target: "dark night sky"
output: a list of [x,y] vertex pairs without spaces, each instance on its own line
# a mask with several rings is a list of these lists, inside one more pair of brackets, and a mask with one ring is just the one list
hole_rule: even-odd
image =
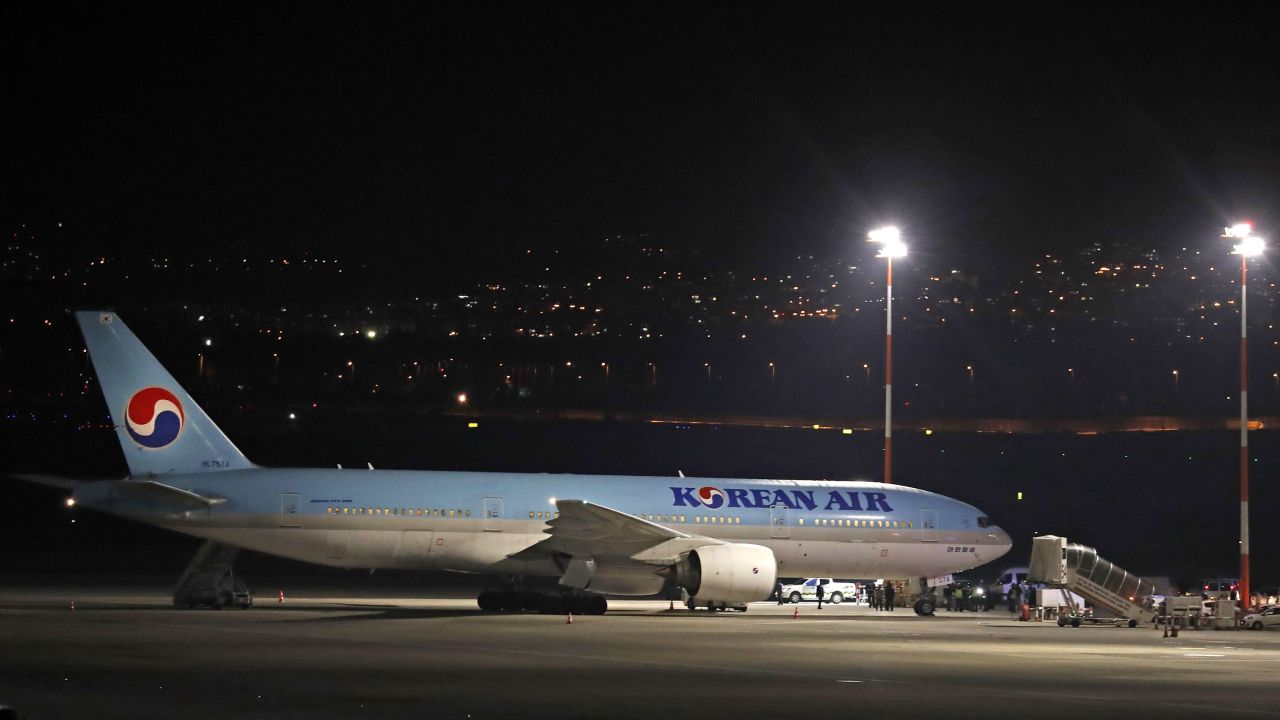
[[828,253],[884,219],[902,223],[912,239],[936,252],[1065,249],[1118,238],[1157,246],[1200,242],[1240,215],[1270,227],[1267,208],[1280,196],[1280,93],[1275,92],[1276,12],[1267,3],[1046,3],[744,4],[632,3],[406,4],[371,9],[364,4],[161,6],[11,2],[3,7],[4,218],[11,223],[64,219],[108,253],[174,253],[226,244],[268,253],[357,248],[388,259],[432,256],[426,267],[445,271],[487,253],[535,241],[651,231],[733,256],[766,259],[775,253]]

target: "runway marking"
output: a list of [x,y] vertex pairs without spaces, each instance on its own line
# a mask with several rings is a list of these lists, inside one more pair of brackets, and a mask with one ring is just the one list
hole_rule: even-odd
[[843,679],[836,682],[843,683],[863,683],[866,681],[861,680]]
[[1226,657],[1226,654],[1217,654],[1195,653],[1184,653],[1184,657],[1202,657],[1206,658],[1221,657]]

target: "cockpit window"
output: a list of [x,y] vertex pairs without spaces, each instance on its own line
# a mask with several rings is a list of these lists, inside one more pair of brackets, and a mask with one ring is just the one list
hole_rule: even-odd
[[978,526],[981,528],[986,528],[991,526],[991,522],[988,516],[979,516],[977,519]]

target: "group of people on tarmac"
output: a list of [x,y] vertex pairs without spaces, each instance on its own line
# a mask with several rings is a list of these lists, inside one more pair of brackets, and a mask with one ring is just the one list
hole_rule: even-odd
[[[1006,601],[1009,613],[1019,613],[1025,598],[1030,598],[1033,588],[1025,582],[1011,584],[1002,599],[1000,584],[989,585],[985,583],[974,585],[953,582],[943,587],[942,592],[947,610],[953,612],[976,611],[990,611],[1002,600]],[[897,592],[894,583],[886,581],[881,585],[866,584],[861,587],[856,601],[867,603],[874,610],[893,611]],[[815,595],[818,602],[818,609],[822,609],[826,596],[826,589],[820,583],[815,589]],[[775,596],[780,606],[788,601],[782,594],[783,583],[779,579],[775,585]]]
[[971,587],[967,585],[953,582],[945,586],[942,592],[948,611],[962,612],[967,611],[989,611],[993,609],[998,599],[998,586],[989,586],[984,583],[980,583]]
[[874,609],[879,610],[892,611],[895,606],[895,601],[896,589],[892,583],[886,582],[886,583],[865,589],[869,605]]

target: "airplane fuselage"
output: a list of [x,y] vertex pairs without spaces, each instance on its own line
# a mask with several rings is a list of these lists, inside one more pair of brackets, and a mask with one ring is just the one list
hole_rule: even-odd
[[348,568],[430,568],[502,574],[558,576],[564,571],[551,556],[510,557],[547,537],[548,522],[556,517],[555,497],[593,501],[680,532],[766,546],[774,552],[780,576],[933,577],[974,567],[1004,554],[1009,538],[970,505],[928,491],[863,481],[806,481],[339,469],[260,469],[156,477],[166,484],[220,500],[217,505],[182,512],[120,491],[129,482],[81,484],[76,491],[76,503],[183,533],[311,563]]

